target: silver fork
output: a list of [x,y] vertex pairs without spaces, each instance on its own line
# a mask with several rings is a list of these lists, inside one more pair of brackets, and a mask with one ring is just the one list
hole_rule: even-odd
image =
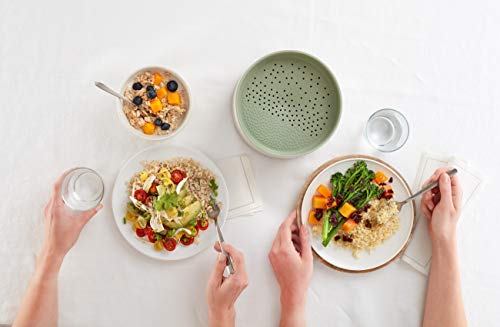
[[226,258],[226,264],[225,273],[224,277],[228,277],[230,275],[234,274],[234,270],[233,261],[230,255],[223,249],[222,244],[224,243],[224,239],[220,228],[218,222],[218,217],[220,213],[220,209],[218,205],[216,204],[215,204],[210,211],[207,212],[209,218],[214,219],[218,237],[218,242],[220,246],[221,252]]
[[[434,187],[438,186],[438,182],[435,182],[428,185],[422,189],[405,200],[397,202],[396,203],[398,210],[399,212],[403,206],[410,201],[424,193],[434,188]],[[455,168],[451,170],[446,173],[450,176],[450,177],[456,174],[459,171]]]

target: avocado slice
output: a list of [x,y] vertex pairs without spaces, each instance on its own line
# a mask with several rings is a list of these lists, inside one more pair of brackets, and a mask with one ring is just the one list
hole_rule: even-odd
[[183,208],[184,208],[191,204],[195,199],[193,195],[187,195],[181,199],[180,204]]
[[164,225],[166,225],[171,228],[178,228],[186,226],[192,219],[196,218],[201,211],[201,204],[199,201],[195,201],[184,208],[183,212],[182,217],[179,222],[180,223],[174,222],[169,222]]

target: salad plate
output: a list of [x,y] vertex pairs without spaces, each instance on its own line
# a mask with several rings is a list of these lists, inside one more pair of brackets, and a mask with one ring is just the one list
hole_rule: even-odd
[[[363,161],[370,172],[390,177],[390,190],[389,196],[384,199],[381,191],[379,198],[383,201],[391,201],[393,195],[396,202],[405,199],[412,194],[408,184],[399,172],[388,164],[377,158],[364,155],[351,155],[336,158],[325,163],[316,170],[307,181],[299,197],[297,212],[297,223],[309,225],[311,232],[311,244],[314,254],[325,264],[337,270],[355,273],[374,271],[387,265],[403,253],[411,238],[415,224],[416,210],[414,201],[403,207],[397,216],[400,218],[390,236],[371,248],[363,250],[356,254],[345,247],[341,246],[343,241],[353,242],[348,233],[344,232],[343,228],[339,228],[340,234],[334,238],[330,237],[326,243],[322,240],[321,229],[318,236],[314,219],[314,199],[319,197],[318,191],[326,190],[323,185],[333,189],[332,176],[337,173],[346,174],[349,169],[361,161]],[[337,210],[338,218],[333,219],[343,221],[355,219],[364,230],[365,223],[371,228],[370,223],[365,221],[366,216],[360,213],[364,209],[360,209],[349,216],[338,215],[343,210],[339,206]],[[362,201],[365,210],[370,210],[366,203]],[[389,181],[380,185],[389,185]],[[319,223],[325,222],[323,217]],[[316,219],[320,220],[321,213]],[[371,185],[375,181],[369,181]]]
[[[218,222],[222,229],[227,216],[229,204],[227,187],[221,172],[213,161],[201,152],[192,148],[161,144],[146,148],[131,157],[122,167],[116,179],[112,196],[112,208],[116,225],[124,239],[135,249],[145,255],[155,259],[167,261],[179,260],[191,257],[213,245],[217,237],[215,226],[205,214],[211,200],[216,202],[221,209]],[[206,201],[200,194],[207,193],[206,190],[210,191],[210,201]]]

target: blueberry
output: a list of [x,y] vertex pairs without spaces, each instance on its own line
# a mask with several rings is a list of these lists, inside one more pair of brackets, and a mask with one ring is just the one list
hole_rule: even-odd
[[132,87],[135,90],[141,90],[143,86],[140,82],[137,82],[133,84]]
[[157,126],[162,126],[163,124],[162,120],[160,119],[162,118],[157,118],[154,120],[154,124]]
[[170,124],[168,123],[164,123],[161,125],[161,129],[166,131],[167,130],[171,129],[170,128]]
[[146,91],[149,91],[154,90],[154,87],[150,85],[149,84],[146,88]]
[[178,89],[178,85],[176,81],[172,80],[170,80],[167,84],[167,88],[170,92],[174,92]]
[[143,101],[141,97],[140,96],[136,96],[135,98],[134,96],[133,103],[138,106],[142,104]]
[[157,94],[155,90],[154,89],[152,90],[148,90],[147,92],[147,96],[151,99],[152,99],[156,98]]

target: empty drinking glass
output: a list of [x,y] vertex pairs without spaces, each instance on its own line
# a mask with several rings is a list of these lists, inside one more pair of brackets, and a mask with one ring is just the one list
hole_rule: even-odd
[[71,209],[75,211],[85,211],[96,208],[102,200],[104,193],[104,184],[99,174],[93,170],[88,168],[81,167],[71,170],[64,178],[61,187],[61,196],[66,205]]
[[401,148],[406,142],[409,135],[409,126],[408,122],[403,114],[393,109],[381,109],[372,114],[368,120],[364,131],[364,135],[369,144],[379,151],[386,152],[392,152]]

